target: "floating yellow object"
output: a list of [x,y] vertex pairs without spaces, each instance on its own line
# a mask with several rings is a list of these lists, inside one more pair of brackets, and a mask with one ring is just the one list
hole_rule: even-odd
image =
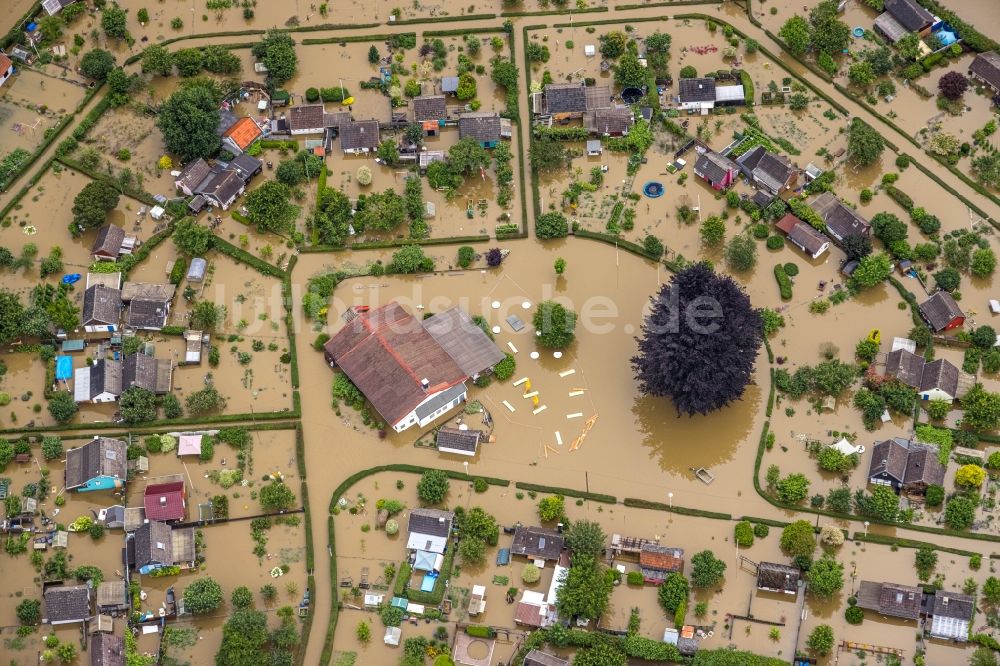
[[880,329],[872,329],[868,336],[868,340],[873,342],[877,344],[880,343]]
[[526,380],[524,384],[524,391],[527,393],[531,391],[532,389],[532,385],[530,379],[525,378],[527,379]]
[[354,96],[352,96],[345,99],[341,102],[342,106],[347,106],[352,105],[355,101],[353,97]]
[[536,395],[532,396],[531,398],[533,406],[537,407],[539,404],[539,398],[536,393]]

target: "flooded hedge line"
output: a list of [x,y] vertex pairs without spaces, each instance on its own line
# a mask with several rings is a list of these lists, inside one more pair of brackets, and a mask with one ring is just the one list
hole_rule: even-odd
[[516,482],[515,487],[522,490],[547,493],[561,495],[567,497],[573,497],[605,503],[613,504],[617,503],[617,498],[612,495],[582,491],[566,488],[523,482]]
[[[417,35],[414,31],[409,33],[403,33],[368,35],[346,35],[337,37],[317,38],[307,38],[302,40],[302,45],[309,45],[332,44],[360,42],[370,42],[387,41],[394,37],[398,38],[405,35],[412,35],[415,41]],[[374,24],[374,26],[378,26],[382,24]]]
[[596,240],[613,245],[643,258],[656,261],[660,258],[647,252],[643,246],[634,242],[622,239],[612,234],[600,232],[595,232],[583,229],[578,229],[572,233],[574,236]]
[[[118,182],[108,175],[89,168],[80,163],[66,156],[53,158],[53,161],[78,172],[94,180],[102,181],[110,184],[115,187],[118,191],[147,205],[157,205],[156,201],[150,193],[130,187],[124,187]],[[139,254],[142,246],[140,246],[140,250],[134,253],[133,256]]]
[[[535,11],[518,11],[502,12],[500,16],[506,18],[525,17],[532,17],[570,15],[575,15],[591,13],[605,13],[609,11],[607,7],[589,7],[578,9],[545,10]],[[539,26],[544,28],[545,26]]]
[[211,240],[211,247],[237,261],[248,265],[265,275],[278,278],[283,280],[287,273],[281,269],[273,265],[268,263],[232,244],[218,236],[213,236]]
[[[403,25],[426,24],[456,22],[465,21],[494,19],[498,16],[494,13],[486,13],[482,14],[456,15],[409,19],[390,21],[384,25]],[[460,30],[460,34],[466,34],[479,31],[471,29]]]
[[691,508],[680,506],[671,506],[662,502],[633,498],[625,498],[623,501],[624,505],[631,508],[635,508],[655,510],[690,516],[701,517],[720,520],[732,520],[733,518],[731,514]]
[[851,540],[862,541],[883,545],[894,546],[904,548],[918,549],[924,547],[943,552],[968,557],[982,554],[971,551],[938,545],[933,543],[910,539],[894,537],[876,534],[871,534],[855,533]]

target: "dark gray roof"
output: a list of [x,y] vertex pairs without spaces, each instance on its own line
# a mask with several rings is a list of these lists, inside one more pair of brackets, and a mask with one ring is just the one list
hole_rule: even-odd
[[454,517],[454,512],[435,509],[414,509],[409,513],[407,529],[408,533],[414,533],[431,536],[442,537],[449,537]]
[[439,449],[444,448],[475,453],[483,435],[482,431],[473,429],[465,430],[461,430],[457,428],[443,427],[438,430],[436,440],[436,444]]
[[126,281],[122,287],[121,296],[122,300],[126,302],[136,299],[149,300],[154,300],[164,302],[169,302],[173,297],[176,290],[176,286],[169,283],[151,283]]
[[336,128],[338,131],[341,126],[352,121],[352,117],[350,111],[338,111],[331,113],[324,113],[324,125],[328,128]]
[[903,585],[892,583],[881,583],[869,581],[861,581],[857,598],[858,606],[866,610],[871,610],[887,616],[911,619],[919,618],[922,599],[922,591],[920,587]]
[[888,12],[905,28],[911,32],[919,31],[929,25],[933,22],[933,17],[931,13],[920,5],[914,0],[885,0],[884,5],[884,9]]
[[920,312],[930,325],[936,331],[944,330],[956,317],[965,317],[964,312],[960,309],[952,295],[948,292],[940,290],[919,305]]
[[379,129],[379,124],[377,120],[363,120],[342,124],[340,128],[340,137],[342,150],[356,150],[366,148],[373,150],[377,148],[380,142]]
[[582,113],[587,110],[586,99],[586,86],[582,83],[561,83],[559,84],[549,84],[544,87],[545,103],[547,113]]
[[259,159],[243,152],[233,158],[230,162],[230,168],[237,172],[246,181],[255,174],[261,171],[264,163]]
[[569,661],[550,654],[533,649],[525,657],[523,661],[523,666],[569,666]]
[[873,449],[869,472],[869,479],[884,472],[901,484],[905,476],[909,445],[909,441],[898,437],[876,443]]
[[418,420],[424,419],[461,396],[467,394],[467,386],[463,383],[459,383],[448,388],[435,395],[430,399],[418,405],[414,410]]
[[634,122],[633,114],[630,108],[623,106],[605,109],[598,109],[585,113],[585,125],[591,133],[613,135],[626,133],[632,126]]
[[772,203],[775,196],[764,190],[757,190],[751,198],[751,201],[761,209],[765,208]]
[[56,586],[50,587],[44,591],[45,611],[45,617],[52,623],[79,621],[85,620],[91,615],[90,608],[90,589],[85,585],[75,585],[73,586]]
[[170,526],[164,522],[151,520],[135,531],[135,564],[136,568],[152,564],[158,564],[170,566],[174,563],[172,534]]
[[505,355],[460,306],[454,306],[422,321],[423,327],[430,335],[448,354],[465,374],[473,376],[491,368],[497,363],[504,359]]
[[199,194],[216,201],[225,206],[236,197],[245,185],[244,179],[238,171],[226,169],[217,171],[195,188],[194,193]]
[[801,571],[796,567],[776,563],[762,562],[758,566],[757,586],[759,589],[776,590],[787,592],[797,592]]
[[712,182],[719,182],[723,180],[729,171],[738,171],[738,165],[728,158],[720,154],[713,151],[709,151],[698,157],[695,166],[695,171]]
[[125,357],[122,367],[123,378],[122,383],[123,390],[136,386],[140,387],[158,394],[169,392],[169,383],[164,387],[164,375],[169,379],[170,361],[166,359],[159,359],[139,353],[134,353]]
[[90,369],[90,399],[106,392],[119,397],[122,392],[122,367],[119,361],[111,359],[99,359]]
[[428,96],[422,96],[413,98],[411,104],[413,111],[413,118],[415,122],[434,121],[445,119],[447,115],[446,99],[444,95],[432,95]]
[[835,238],[840,239],[852,235],[868,235],[870,231],[870,223],[853,209],[842,202],[831,192],[825,192],[812,201],[809,205],[820,217],[826,225],[828,230]]
[[473,112],[462,114],[459,118],[459,139],[470,137],[480,142],[495,142],[499,140],[501,124],[499,114],[490,112]]
[[288,119],[289,127],[291,131],[307,130],[322,130],[324,126],[324,104],[308,104],[293,107],[289,110]]
[[166,303],[156,300],[134,299],[130,303],[126,313],[126,325],[131,328],[155,330],[161,329],[165,325],[168,314],[168,308]]
[[81,320],[83,325],[118,325],[121,317],[122,300],[120,290],[107,287],[100,284],[92,286],[85,291]]
[[808,224],[800,221],[799,223],[794,225],[788,234],[788,238],[793,242],[804,248],[811,254],[815,254],[821,250],[824,244],[828,244],[829,240],[825,235]]
[[970,66],[970,72],[988,83],[995,88],[1000,89],[1000,53],[993,51],[978,54]]
[[926,363],[925,359],[904,349],[899,349],[888,354],[885,373],[887,377],[893,377],[910,387],[917,388],[921,386],[921,381]]
[[959,382],[959,369],[947,360],[939,359],[925,365],[921,378],[919,388],[921,392],[937,389],[941,390],[953,397],[957,397]]
[[203,158],[198,158],[185,166],[176,182],[192,191],[210,175],[212,170],[209,164]]
[[688,78],[679,80],[679,99],[681,103],[700,102],[714,102],[716,98],[716,83],[714,79],[708,78]]
[[125,480],[127,475],[127,466],[126,445],[124,441],[108,438],[96,438],[77,448],[69,449],[66,453],[65,476],[65,484],[68,490],[84,485],[90,480],[100,476],[108,476]]
[[92,635],[89,651],[91,666],[121,666],[125,665],[124,648],[124,641],[122,636],[102,632],[98,632]]
[[975,600],[972,596],[952,591],[947,591],[937,590],[934,595],[933,609],[931,615],[938,617],[947,617],[965,620],[971,620],[974,612]]
[[752,173],[754,181],[774,193],[779,193],[794,173],[795,167],[786,156],[766,152],[760,158]]
[[757,166],[761,159],[767,152],[765,147],[761,145],[757,145],[752,148],[738,157],[736,161],[739,165],[743,174],[748,178],[752,178],[753,171]]
[[926,446],[911,444],[909,449],[904,476],[904,484],[909,485],[915,484],[928,485],[942,485],[944,481],[945,469],[938,459],[937,450]]
[[564,541],[564,536],[555,530],[541,527],[527,527],[518,525],[515,531],[511,548],[511,554],[522,555],[534,559],[557,560],[562,552]]
[[99,229],[93,245],[91,249],[92,254],[117,258],[126,235],[123,229],[115,225],[107,224]]

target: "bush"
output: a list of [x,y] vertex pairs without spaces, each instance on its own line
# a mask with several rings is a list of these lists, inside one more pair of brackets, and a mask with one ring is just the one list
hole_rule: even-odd
[[305,95],[307,102],[312,103],[318,102],[320,99],[320,92],[316,87],[307,88]]
[[771,235],[773,236],[768,237],[766,243],[767,248],[772,250],[776,250],[780,249],[784,247],[785,243],[784,239],[780,236],[776,235]]
[[543,239],[561,238],[568,235],[569,227],[567,219],[561,213],[555,212],[551,212],[541,215],[536,221],[536,237]]
[[754,538],[754,532],[750,522],[745,520],[737,523],[734,528],[734,538],[738,546],[745,548],[749,547],[753,544]]
[[529,563],[524,568],[521,575],[522,581],[527,584],[532,584],[537,582],[540,578],[540,570],[536,565]]
[[755,537],[760,538],[764,538],[768,536],[769,532],[769,526],[763,523],[758,523],[754,525],[753,529]]
[[446,472],[439,470],[426,470],[422,475],[417,487],[418,497],[424,502],[428,504],[437,504],[442,502],[446,496],[448,492],[450,484]]
[[853,625],[857,625],[862,623],[864,619],[864,610],[855,605],[850,605],[845,612],[845,618],[848,623]]
[[638,571],[629,571],[626,577],[627,585],[640,586],[644,584],[644,579],[642,573]]

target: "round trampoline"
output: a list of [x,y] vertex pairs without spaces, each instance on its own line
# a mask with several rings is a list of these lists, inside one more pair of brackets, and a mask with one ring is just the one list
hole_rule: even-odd
[[664,194],[665,190],[663,184],[657,181],[649,181],[643,185],[642,191],[644,195],[649,198],[659,198]]
[[864,36],[865,32],[864,28],[860,27],[855,27],[852,31],[852,35],[856,38],[860,38]]
[[630,105],[638,102],[643,96],[643,90],[637,87],[629,87],[622,90],[621,97],[623,102]]

